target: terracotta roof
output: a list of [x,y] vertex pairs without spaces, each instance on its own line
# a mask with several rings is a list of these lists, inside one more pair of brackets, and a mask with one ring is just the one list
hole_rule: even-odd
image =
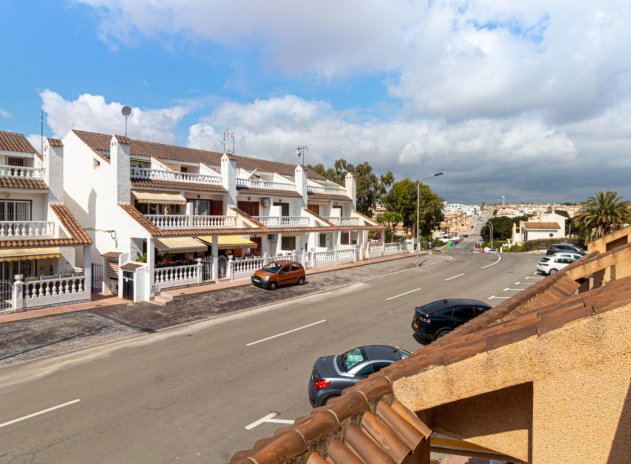
[[81,227],[65,205],[61,204],[51,204],[50,207],[70,235],[70,237],[66,238],[38,239],[4,240],[0,240],[0,248],[44,247],[59,246],[69,246],[88,245],[92,243],[90,238],[82,227]]
[[7,151],[23,153],[36,154],[37,152],[23,134],[3,131],[0,131],[0,150]]
[[560,227],[558,223],[554,222],[526,222],[522,225],[528,229],[536,229],[551,230],[555,230],[560,229]]
[[183,182],[168,181],[151,179],[132,179],[132,187],[137,188],[151,188],[163,190],[165,189],[169,190],[188,191],[199,191],[217,193],[226,193],[226,190],[221,185],[211,184],[202,184]]
[[143,264],[137,263],[129,262],[119,267],[122,269],[125,270],[135,270],[143,266]]
[[[259,440],[252,449],[235,453],[230,464],[321,463],[403,462],[406,457],[400,443],[405,443],[411,449],[420,442],[406,442],[405,433],[394,426],[393,420],[387,421],[383,404],[393,406],[398,403],[393,399],[392,382],[434,368],[454,363],[532,337],[539,337],[580,319],[590,318],[603,312],[631,304],[631,276],[608,282],[602,287],[576,294],[580,283],[567,276],[568,272],[584,269],[586,273],[594,271],[593,263],[603,258],[594,252],[553,275],[541,281],[414,353],[409,358],[394,363],[342,392],[342,396],[322,407],[313,410],[310,415],[297,419],[294,426],[278,430],[272,438]],[[415,413],[400,405],[401,417],[411,420],[419,420]],[[616,252],[627,251],[631,244],[616,248]],[[342,445],[351,449],[353,453],[344,455]],[[382,425],[386,427],[376,434],[371,430]],[[360,432],[370,436],[373,440],[362,440]],[[428,438],[430,430],[426,428],[422,438]],[[378,448],[388,454],[388,458],[379,454]],[[390,446],[384,446],[386,435]],[[340,437],[344,439],[344,443],[337,443]],[[377,423],[374,416],[381,420],[382,424]],[[401,449],[400,453],[394,455],[396,449]]]
[[237,193],[241,195],[271,196],[299,197],[302,197],[297,191],[281,190],[273,190],[250,188],[238,188]]
[[59,147],[63,147],[63,142],[59,139],[52,138],[48,138],[49,145],[52,146]]
[[304,208],[304,210],[308,212],[311,215],[315,217],[319,220],[328,225],[332,227],[335,227],[335,225],[323,217],[316,213],[308,209],[309,208]]
[[115,251],[112,251],[104,253],[100,256],[102,256],[106,258],[117,258],[122,254],[124,253],[116,251]]
[[[161,159],[197,163],[202,163],[216,166],[220,165],[223,154],[211,151],[165,144],[135,139],[127,138],[132,155],[151,157]],[[276,172],[283,175],[295,175],[296,164],[285,163],[237,155],[227,155],[238,162],[236,166],[250,171],[256,169],[267,172]],[[72,131],[85,143],[98,153],[98,151],[109,151],[110,147],[111,135],[77,130]],[[325,179],[321,175],[305,167],[309,179]],[[117,139],[120,140],[124,137],[116,135]]]
[[35,179],[12,177],[0,177],[0,188],[7,189],[17,189],[40,190],[46,190],[49,188],[44,181],[40,179]]
[[345,201],[351,201],[351,198],[345,195],[340,195],[320,193],[313,193],[309,192],[308,195],[308,199],[311,200],[322,200]]

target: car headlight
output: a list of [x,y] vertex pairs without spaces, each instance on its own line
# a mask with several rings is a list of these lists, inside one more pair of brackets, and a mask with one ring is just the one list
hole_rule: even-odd
[[268,276],[261,278],[261,281],[265,282],[269,281],[269,276]]

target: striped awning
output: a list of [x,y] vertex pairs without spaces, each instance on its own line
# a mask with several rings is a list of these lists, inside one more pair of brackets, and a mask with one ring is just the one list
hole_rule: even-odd
[[192,252],[203,252],[207,250],[207,246],[194,238],[190,237],[171,237],[167,238],[155,238],[155,247],[161,252],[181,253]]
[[32,260],[54,258],[59,258],[61,255],[59,248],[32,248],[10,249],[0,249],[0,262],[4,262],[28,260]]
[[185,205],[187,202],[186,198],[182,195],[177,193],[146,191],[132,191],[132,194],[139,203],[146,204],[150,204]]
[[[253,248],[257,248],[257,243],[247,239],[241,236],[235,235],[230,235],[226,236],[218,236],[219,249],[234,249]],[[198,239],[212,246],[213,236],[199,236]]]

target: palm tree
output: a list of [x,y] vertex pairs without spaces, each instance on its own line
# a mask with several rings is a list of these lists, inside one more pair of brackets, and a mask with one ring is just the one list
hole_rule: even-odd
[[590,196],[575,218],[576,224],[587,232],[590,239],[595,240],[620,228],[626,223],[631,222],[631,211],[616,192],[599,192],[594,196]]

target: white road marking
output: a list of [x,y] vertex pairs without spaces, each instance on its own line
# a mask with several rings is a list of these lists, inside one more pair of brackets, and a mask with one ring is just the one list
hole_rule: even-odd
[[444,280],[447,281],[466,275],[463,273],[461,274],[447,278]]
[[259,340],[246,344],[246,346],[250,346],[266,341],[285,335],[316,325],[328,321],[325,319],[309,324],[278,334]]
[[522,283],[520,282],[515,282],[514,286],[515,285],[519,285]]
[[493,295],[488,298],[489,300],[496,299],[507,299],[511,297],[506,296],[495,296]]
[[516,291],[518,292],[524,290],[522,289],[518,289],[507,288],[503,289],[504,292],[509,291]]
[[400,294],[388,298],[384,301],[389,301],[405,295],[421,290],[421,288],[417,288],[410,291]]
[[245,426],[245,430],[250,430],[264,423],[287,424],[293,424],[295,420],[279,419],[274,418],[280,414],[276,412],[273,412]]
[[80,402],[80,399],[76,399],[71,401],[55,406],[24,416],[4,423],[0,424],[0,428],[14,424],[34,417],[56,410],[76,403]]
[[530,276],[526,276],[525,279],[540,279],[545,277],[540,275],[535,277]]
[[484,269],[492,266],[498,264],[501,260],[501,255],[499,254],[497,255],[498,259],[496,261],[488,265],[481,267],[481,269]]

